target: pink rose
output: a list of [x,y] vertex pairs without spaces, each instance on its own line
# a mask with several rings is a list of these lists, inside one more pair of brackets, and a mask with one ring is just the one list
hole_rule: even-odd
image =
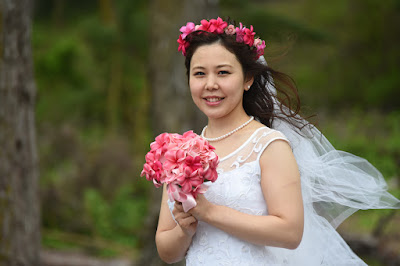
[[228,35],[234,35],[236,32],[234,25],[230,25],[226,28],[225,29],[225,33]]
[[187,35],[194,31],[195,31],[195,24],[193,22],[189,22],[185,25],[187,26],[182,26],[180,29],[181,33],[182,32],[181,36],[182,34],[182,39],[185,39]]

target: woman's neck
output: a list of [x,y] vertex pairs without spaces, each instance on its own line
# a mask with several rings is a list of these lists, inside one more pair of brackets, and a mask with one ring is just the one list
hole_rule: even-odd
[[248,121],[250,118],[244,111],[243,113],[236,115],[233,117],[228,116],[226,117],[215,119],[209,118],[206,132],[206,136],[210,138],[218,137],[227,133],[233,130]]

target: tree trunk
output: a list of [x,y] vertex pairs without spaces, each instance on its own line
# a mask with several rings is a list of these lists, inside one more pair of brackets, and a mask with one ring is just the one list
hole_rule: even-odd
[[[177,0],[153,0],[151,4],[151,34],[149,43],[150,47],[149,64],[149,79],[152,93],[151,110],[152,128],[154,136],[164,132],[174,132],[182,134],[185,131],[193,129],[197,134],[206,123],[206,118],[197,108],[192,101],[188,84],[184,62],[184,58],[181,53],[177,51],[178,45],[176,41],[180,35],[179,28],[187,22],[192,21],[197,24],[204,18],[211,18],[216,17],[218,10],[218,1],[203,0],[193,1],[187,0],[183,1]],[[144,246],[141,259],[139,265],[163,265],[158,256],[155,245],[154,237],[158,220],[159,209],[161,200],[161,189],[153,189],[152,192],[146,226],[143,237],[144,241]]]
[[0,265],[39,265],[40,235],[39,201],[38,188],[38,161],[36,148],[34,111],[36,90],[34,81],[31,45],[31,34],[32,0],[1,0],[0,5],[0,122]]

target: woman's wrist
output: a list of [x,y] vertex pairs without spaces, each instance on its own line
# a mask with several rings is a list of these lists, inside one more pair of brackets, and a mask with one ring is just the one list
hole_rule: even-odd
[[210,205],[203,219],[205,220],[203,221],[209,224],[213,224],[213,223],[215,220],[221,206],[215,204],[211,204],[210,202]]

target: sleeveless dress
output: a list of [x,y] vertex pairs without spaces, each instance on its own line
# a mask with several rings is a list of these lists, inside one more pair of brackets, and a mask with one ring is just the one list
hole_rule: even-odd
[[[218,177],[215,183],[208,182],[209,187],[204,196],[214,204],[227,206],[247,214],[258,215],[268,215],[268,209],[260,185],[261,172],[259,160],[264,150],[274,141],[281,140],[286,141],[292,146],[299,168],[301,176],[302,195],[304,203],[304,229],[302,241],[296,250],[273,247],[255,245],[239,239],[206,223],[200,221],[186,256],[186,265],[219,265],[229,266],[238,265],[242,266],[271,265],[366,265],[361,259],[357,257],[337,232],[335,226],[338,220],[343,219],[352,213],[347,206],[343,205],[344,216],[340,213],[331,214],[330,209],[336,210],[333,205],[324,206],[325,201],[316,196],[319,192],[314,188],[319,186],[316,182],[317,171],[333,171],[329,166],[324,169],[313,168],[306,164],[309,158],[304,158],[295,152],[292,142],[279,131],[265,127],[260,127],[240,147],[226,157],[220,159],[217,171]],[[173,202],[168,202],[169,208],[173,209]],[[324,217],[324,209],[326,212],[329,217]],[[314,163],[314,167],[324,167]],[[389,199],[397,200],[389,194]]]

